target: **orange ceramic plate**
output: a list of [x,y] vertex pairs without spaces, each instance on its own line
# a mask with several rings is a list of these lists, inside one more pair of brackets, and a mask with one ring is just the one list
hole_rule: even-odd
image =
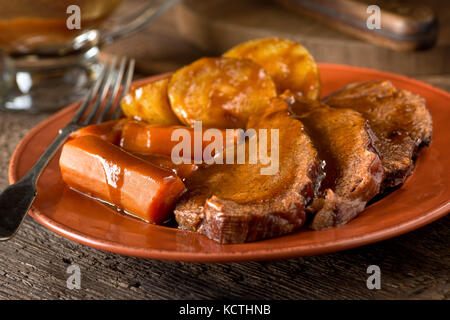
[[[400,88],[409,90],[424,97],[433,117],[434,132],[432,145],[423,151],[417,162],[415,170],[404,186],[368,207],[360,216],[344,226],[323,231],[301,230],[281,237],[250,243],[235,245],[221,245],[201,235],[168,227],[148,224],[116,212],[100,203],[82,196],[65,188],[62,182],[56,157],[45,170],[38,183],[38,196],[30,212],[37,221],[52,230],[65,237],[95,248],[133,256],[172,260],[204,262],[219,262],[276,259],[319,254],[347,249],[371,243],[396,236],[421,227],[447,214],[450,208],[450,149],[448,145],[450,138],[450,94],[421,82],[401,76],[374,70],[331,64],[320,64],[324,96],[344,86],[349,82],[379,79],[390,80]],[[59,129],[67,123],[74,113],[76,104],[62,110],[33,129],[21,142],[15,151],[10,164],[9,173],[10,182],[13,183],[22,177],[56,135]],[[139,81],[139,85],[159,78],[153,77]]]

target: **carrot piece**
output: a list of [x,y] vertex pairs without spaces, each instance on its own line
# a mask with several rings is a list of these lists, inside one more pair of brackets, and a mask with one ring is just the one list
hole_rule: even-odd
[[170,157],[164,155],[152,154],[143,155],[141,154],[136,154],[134,155],[154,165],[167,170],[170,170],[183,180],[191,176],[193,172],[197,170],[198,166],[194,164],[185,164],[183,163],[179,164],[175,164]]
[[74,132],[70,136],[70,138],[77,138],[82,136],[91,135],[96,136],[104,140],[119,146],[120,142],[122,133],[122,129],[127,119],[122,119],[120,120],[116,120],[108,121],[103,123],[90,125],[82,128]]
[[120,148],[95,136],[88,135],[69,140],[63,147],[60,159],[60,166],[62,178],[69,187],[114,205],[133,215],[152,223],[162,223],[170,218],[171,210],[179,196],[186,191],[185,187],[181,179],[169,171],[153,165],[124,151]]
[[[121,147],[130,152],[140,154],[158,154],[171,157],[173,148],[181,141],[171,141],[172,133],[177,129],[183,129],[188,130],[191,140],[191,158],[194,158],[195,145],[194,136],[194,128],[183,126],[171,126],[149,125],[140,121],[127,121],[122,130]],[[234,130],[231,143],[235,143],[242,138],[239,131]],[[223,138],[223,146],[225,147],[227,141],[226,130],[220,128]],[[204,150],[211,142],[202,140],[202,154]]]
[[165,155],[170,157],[172,149],[179,142],[175,141],[171,141],[171,135],[174,130],[180,128],[185,128],[189,129],[188,127],[178,126],[171,126],[149,125],[143,122],[137,121],[128,121],[124,126],[122,132],[122,136],[120,144],[122,148],[133,153],[144,154],[158,154]]

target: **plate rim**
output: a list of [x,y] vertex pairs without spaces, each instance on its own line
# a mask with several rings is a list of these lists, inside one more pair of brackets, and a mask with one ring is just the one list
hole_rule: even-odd
[[[171,251],[125,245],[120,243],[87,235],[55,221],[40,212],[32,206],[28,213],[35,220],[45,227],[64,237],[81,244],[102,250],[135,257],[148,258],[163,260],[191,262],[209,262],[214,263],[271,260],[283,259],[323,254],[355,248],[395,237],[420,228],[448,214],[450,210],[450,199],[442,203],[435,209],[415,219],[358,237],[334,241],[329,244],[304,247],[300,246],[294,247],[273,249],[267,248],[248,251],[234,251],[222,253],[188,252]],[[73,111],[81,103],[77,101],[55,113],[31,129],[21,140],[13,152],[9,165],[8,174],[10,185],[18,180],[16,171],[19,156],[34,136],[50,123]],[[409,82],[420,86],[444,96],[450,100],[450,93],[418,80],[397,74],[374,69],[331,63],[318,63],[319,68],[351,69],[356,72],[375,72],[379,75],[385,75],[392,79]],[[135,80],[131,85],[135,86],[163,78],[171,74],[170,72]],[[189,232],[177,229],[177,232]]]

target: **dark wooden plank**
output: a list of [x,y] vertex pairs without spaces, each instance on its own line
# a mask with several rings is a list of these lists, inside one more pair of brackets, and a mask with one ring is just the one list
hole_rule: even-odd
[[[420,230],[398,238],[369,246],[344,252],[320,256],[276,261],[223,264],[204,264],[155,261],[122,256],[91,249],[61,238],[28,219],[18,235],[13,241],[1,244],[0,275],[1,283],[0,298],[67,299],[222,299],[243,298],[274,299],[316,299],[417,298],[448,299],[450,291],[448,276],[449,269],[448,232],[450,217],[446,218]],[[366,289],[366,267],[372,264],[380,265],[382,275],[382,289],[374,291]],[[70,290],[66,288],[66,268],[72,263],[79,265],[82,273],[81,290]]]

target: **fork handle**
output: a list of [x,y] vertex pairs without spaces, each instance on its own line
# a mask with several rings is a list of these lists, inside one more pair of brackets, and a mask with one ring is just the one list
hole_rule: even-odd
[[40,175],[56,152],[61,146],[72,132],[79,127],[75,125],[68,125],[62,129],[54,140],[24,177],[14,184],[7,187],[0,195],[0,241],[6,241],[13,237],[23,221],[26,214],[29,210],[37,194],[36,184]]

